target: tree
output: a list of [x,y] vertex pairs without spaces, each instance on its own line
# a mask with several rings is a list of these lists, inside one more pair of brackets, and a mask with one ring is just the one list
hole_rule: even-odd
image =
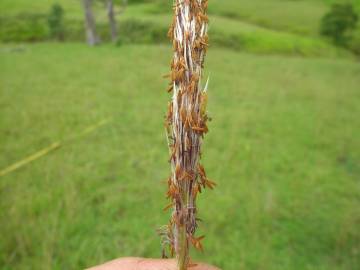
[[[106,6],[109,23],[111,38],[111,39],[113,42],[117,41],[118,35],[118,27],[116,19],[117,12],[116,14],[115,9],[115,5],[114,0],[106,0]],[[122,0],[121,9],[118,13],[122,13],[125,9],[127,5],[127,0]]]
[[329,12],[322,18],[321,25],[321,34],[328,37],[332,39],[335,44],[345,46],[350,38],[350,31],[354,29],[357,23],[358,17],[356,13],[351,4],[334,4]]
[[92,0],[82,0],[84,10],[85,18],[85,24],[87,43],[91,46],[93,46],[100,43],[100,39],[96,33],[96,24],[94,16],[92,10]]
[[114,43],[117,39],[117,26],[115,14],[114,9],[114,5],[113,0],[107,0],[106,2],[107,12],[109,23],[110,29],[111,39]]
[[64,11],[60,4],[54,4],[51,8],[50,12],[47,19],[50,32],[50,36],[59,40],[63,40],[64,38],[64,30],[63,19]]

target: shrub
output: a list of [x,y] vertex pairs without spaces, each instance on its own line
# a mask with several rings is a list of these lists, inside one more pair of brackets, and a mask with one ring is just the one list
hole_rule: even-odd
[[49,28],[50,37],[59,40],[63,40],[64,38],[64,25],[63,21],[64,11],[61,5],[59,4],[54,4],[51,8],[50,12],[47,19],[48,24]]
[[360,27],[358,27],[356,31],[353,34],[353,36],[350,42],[349,43],[349,49],[355,53],[359,55],[360,55]]
[[350,4],[334,4],[329,12],[322,18],[321,25],[321,34],[330,38],[331,38],[336,45],[341,45],[343,46],[347,44],[351,38],[350,32],[355,28],[357,23],[358,17],[352,5]]
[[48,39],[49,34],[48,29],[46,25],[46,18],[42,15],[30,14],[22,14],[15,17],[4,17],[0,18],[0,41],[7,42],[23,42],[42,41]]
[[167,28],[163,28],[151,23],[131,19],[125,21],[121,23],[120,29],[120,35],[117,43],[118,45],[132,43],[162,43],[167,41],[168,39],[166,35],[167,31]]

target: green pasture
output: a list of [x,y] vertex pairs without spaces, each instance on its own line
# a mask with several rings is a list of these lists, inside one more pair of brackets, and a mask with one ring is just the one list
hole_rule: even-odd
[[[210,0],[209,10],[211,14],[225,17],[229,17],[239,21],[251,23],[272,29],[314,36],[318,35],[320,18],[325,14],[331,4],[335,2],[349,2],[353,3],[360,13],[360,3],[356,0],[268,0],[226,0],[226,5],[223,0]],[[47,13],[53,3],[59,3],[65,8],[66,16],[70,19],[82,19],[83,13],[81,6],[81,0],[39,0],[35,1],[21,0],[2,0],[0,3],[0,16],[10,16],[33,13],[42,14]],[[146,13],[167,13],[172,4],[173,0],[128,0],[129,5],[127,13],[140,15]],[[105,12],[102,4],[97,3],[94,8],[97,12],[98,19],[101,20],[105,19]]]
[[[211,44],[225,48],[243,52],[248,52],[260,54],[280,54],[287,55],[327,57],[351,57],[350,53],[343,49],[335,47],[325,40],[315,35],[311,36],[306,29],[305,34],[296,30],[295,25],[318,32],[318,27],[322,12],[326,12],[326,5],[320,1],[312,4],[307,1],[285,1],[271,0],[265,3],[259,0],[253,2],[245,1],[229,1],[225,6],[221,1],[213,0],[210,10],[212,15],[210,28]],[[158,0],[135,4],[130,4],[124,13],[119,16],[120,43],[146,43],[151,44],[168,42],[165,37],[171,17],[171,1]],[[0,22],[4,25],[0,30],[0,40],[7,42],[16,41],[43,41],[49,40],[49,32],[46,21],[46,15],[49,11],[51,1],[47,0],[33,2],[11,1],[4,0],[0,4],[1,11]],[[65,40],[73,41],[84,41],[83,18],[80,1],[65,1],[59,1],[65,9]],[[105,42],[109,35],[105,10],[101,4],[97,3],[94,8],[96,15],[100,35]],[[251,14],[269,23],[263,23],[247,16],[246,14]],[[40,17],[34,18],[28,16],[32,14]],[[279,16],[279,11],[284,16]]]
[[[168,81],[161,77],[168,72],[172,53],[165,35],[171,19],[170,0],[130,1],[126,11],[118,16],[120,39],[116,45],[104,40],[102,45],[91,48],[84,44],[83,13],[79,0],[0,0],[0,68],[0,171],[59,141],[60,147],[15,171],[0,177],[0,270],[49,270],[82,269],[114,258],[126,256],[160,257],[160,241],[155,229],[167,222],[170,214],[162,211],[165,205],[166,178],[169,174],[168,153],[163,123],[169,95],[166,91]],[[210,77],[209,98],[210,131],[204,140],[203,163],[210,178],[219,184],[214,191],[207,191],[199,197],[199,215],[203,220],[197,235],[205,235],[205,253],[191,252],[194,259],[214,264],[226,270],[360,270],[360,139],[360,60],[348,50],[336,47],[317,34],[321,18],[335,0],[210,0],[210,43],[205,74]],[[66,42],[58,43],[49,39],[46,18],[51,6],[56,1],[65,8]],[[104,6],[96,3],[95,10],[100,36],[108,36],[108,28]],[[88,131],[102,121],[109,119],[108,123]],[[360,2],[354,0],[356,7],[360,13]]]
[[[80,44],[65,44],[46,43],[34,45],[1,45],[0,50],[0,154],[0,168],[4,168],[59,140],[65,140],[62,147],[34,162],[0,178],[0,268],[5,270],[40,269],[79,269],[121,256],[159,257],[160,245],[155,229],[166,222],[169,215],[161,210],[166,205],[164,180],[169,174],[168,155],[163,127],[163,118],[169,96],[165,91],[166,82],[160,75],[167,73],[171,50],[166,46],[134,45],[115,47],[110,45],[93,48]],[[199,199],[199,214],[203,219],[199,234],[206,234],[204,254],[193,252],[194,258],[218,265],[225,270],[239,269],[286,270],[351,270],[360,268],[359,196],[360,158],[360,142],[356,136],[360,131],[360,65],[350,60],[292,58],[280,56],[257,56],[213,48],[208,54],[207,71],[210,75],[209,112],[213,120],[204,144],[203,162],[211,179],[218,183],[217,190],[204,192]],[[84,136],[67,141],[69,137],[106,118],[112,118],[111,122]]]

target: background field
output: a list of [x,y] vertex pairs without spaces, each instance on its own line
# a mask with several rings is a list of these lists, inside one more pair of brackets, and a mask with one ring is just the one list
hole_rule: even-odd
[[[211,8],[213,44],[208,54],[206,74],[210,74],[209,112],[213,119],[204,146],[203,161],[210,177],[219,184],[216,190],[202,194],[199,200],[199,213],[204,221],[199,230],[206,235],[204,254],[193,252],[193,258],[220,266],[224,270],[256,270],[352,270],[360,268],[360,139],[360,65],[354,53],[333,46],[317,35],[317,22],[328,7],[327,1],[228,1],[224,4],[214,0]],[[121,46],[106,44],[91,48],[80,42],[1,43],[0,51],[0,170],[59,140],[64,140],[62,147],[25,167],[0,178],[0,270],[47,269],[80,269],[122,256],[159,257],[160,245],[155,229],[166,222],[169,215],[161,210],[166,204],[164,181],[169,173],[167,148],[163,128],[163,117],[169,97],[165,90],[167,82],[160,76],[168,72],[172,49],[164,42],[125,38]],[[171,18],[157,1],[131,5],[121,19],[125,35],[128,22],[151,24],[151,30],[165,28]],[[52,1],[3,1],[0,5],[1,14],[9,19],[23,12],[47,12]],[[82,23],[81,8],[72,1],[61,1],[70,19]],[[109,123],[84,136],[67,139],[104,119],[112,119]],[[279,6],[283,7],[282,17],[277,15]],[[103,15],[99,6],[99,24]],[[259,8],[270,10],[264,14]]]

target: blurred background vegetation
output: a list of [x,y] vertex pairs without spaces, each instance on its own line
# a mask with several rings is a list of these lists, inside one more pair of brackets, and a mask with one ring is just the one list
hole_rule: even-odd
[[[168,73],[172,50],[165,35],[172,16],[170,0],[113,1],[116,21],[116,40],[112,35],[108,20],[107,1],[93,1],[92,7],[99,43],[93,47],[86,45],[83,4],[76,0],[0,0],[0,170],[59,140],[63,142],[59,149],[13,172],[0,177],[0,268],[4,270],[23,269],[79,269],[121,256],[159,257],[160,245],[155,229],[168,221],[168,214],[160,210],[166,205],[164,181],[169,173],[168,155],[163,126],[163,117],[169,97],[165,91],[167,82],[160,75]],[[360,269],[360,120],[360,1],[302,0],[209,0],[211,46],[206,64],[210,75],[209,108],[213,121],[205,141],[203,157],[209,176],[219,184],[217,189],[199,197],[199,214],[204,221],[199,229],[206,235],[204,254],[193,252],[193,258],[215,264],[225,269],[353,270]],[[75,136],[103,119],[113,120],[84,136]]]
[[[320,0],[278,0],[228,1],[212,0],[210,11],[213,23],[211,27],[212,44],[236,50],[260,53],[271,53],[294,54],[308,56],[329,56],[346,55],[347,51],[334,47],[331,42],[334,36],[344,33],[348,39],[346,43],[335,38],[335,44],[344,47],[349,51],[360,53],[360,27],[355,18],[353,25],[345,26],[343,31],[335,26],[345,24],[353,13],[356,17],[360,10],[359,0],[340,2]],[[1,11],[0,18],[1,27],[0,32],[0,41],[7,42],[21,42],[50,41],[57,37],[53,33],[55,25],[50,23],[56,16],[56,8],[65,12],[61,14],[61,40],[72,42],[79,42],[85,39],[82,4],[80,0],[64,0],[60,1],[46,0],[39,0],[33,3],[26,0],[2,0],[0,4]],[[143,43],[150,44],[167,43],[166,34],[171,14],[170,10],[172,5],[172,0],[114,0],[115,12],[124,9],[124,4],[128,2],[125,12],[118,12],[119,30],[118,44],[131,43]],[[103,42],[110,41],[110,36],[105,5],[107,0],[93,0],[93,8],[97,24],[97,33]],[[329,39],[320,39],[322,32]]]

